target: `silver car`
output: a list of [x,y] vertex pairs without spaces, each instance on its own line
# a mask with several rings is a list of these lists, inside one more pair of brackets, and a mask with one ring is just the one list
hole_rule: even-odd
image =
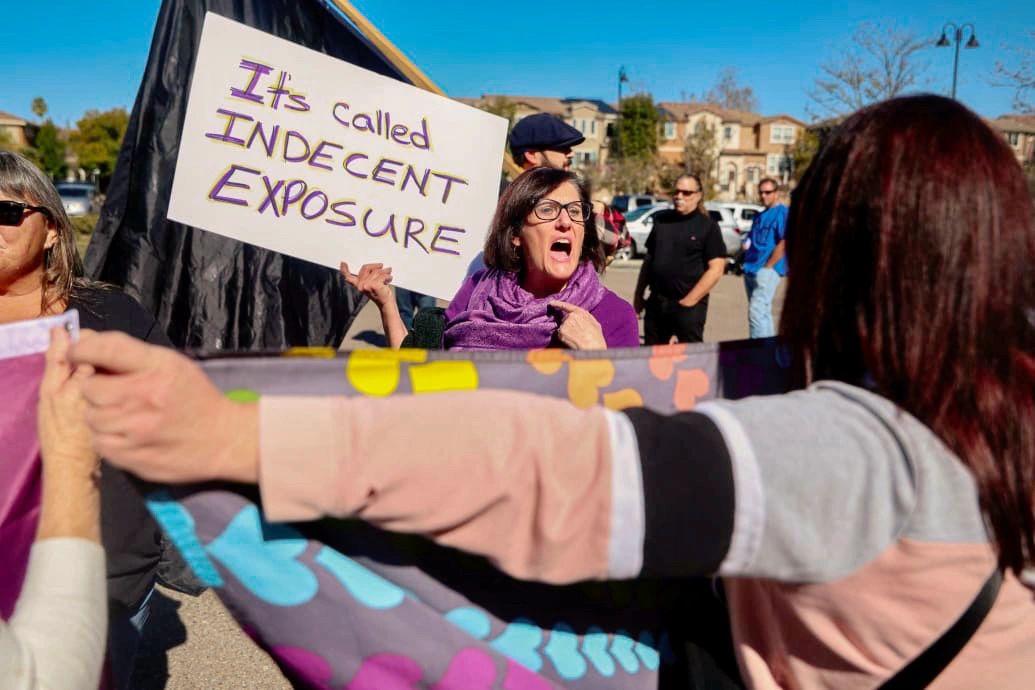
[[68,216],[78,216],[87,215],[96,211],[96,189],[92,184],[82,183],[60,183],[55,186]]
[[629,212],[625,215],[626,229],[632,241],[632,248],[635,256],[646,254],[646,240],[653,228],[654,217],[658,212],[673,208],[670,202],[664,202],[641,207]]

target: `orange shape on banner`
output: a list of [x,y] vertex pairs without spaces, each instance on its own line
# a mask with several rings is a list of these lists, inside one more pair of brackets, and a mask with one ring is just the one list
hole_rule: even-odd
[[651,350],[651,355],[648,361],[650,372],[658,379],[664,381],[671,377],[677,363],[684,361],[688,358],[686,354],[687,344],[677,343],[676,344],[653,346]]
[[639,392],[633,389],[626,388],[619,391],[604,394],[603,399],[604,404],[608,409],[617,410],[643,406],[643,401]]
[[532,350],[528,352],[527,359],[528,363],[538,372],[545,375],[553,375],[560,371],[564,364],[573,360],[571,354],[563,350],[554,348],[544,349]]
[[281,354],[282,356],[289,357],[317,358],[322,359],[332,359],[336,357],[338,353],[336,349],[329,347],[314,347],[301,346],[290,348]]
[[587,408],[597,404],[600,389],[611,384],[614,378],[614,363],[608,359],[597,359],[595,360],[574,360],[569,363],[569,369],[568,390],[569,398],[577,407]]
[[688,371],[678,371],[676,377],[676,383],[673,394],[673,403],[677,410],[686,411],[694,407],[698,398],[708,393],[711,384],[707,375],[702,369],[695,369]]
[[427,360],[426,350],[404,349],[399,351],[389,350],[357,350],[350,353],[346,365],[346,375],[349,382],[358,392],[364,395],[378,397],[387,396],[394,392],[398,386],[400,378],[401,362],[422,363]]

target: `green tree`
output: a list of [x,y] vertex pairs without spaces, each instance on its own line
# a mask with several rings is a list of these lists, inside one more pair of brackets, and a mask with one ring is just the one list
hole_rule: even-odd
[[42,119],[48,111],[48,107],[44,98],[40,97],[35,97],[32,102],[31,107],[32,112],[38,117]]
[[810,130],[804,130],[795,143],[788,152],[792,162],[791,175],[795,182],[799,181],[817,153],[819,149],[821,141],[819,135]]
[[717,140],[717,128],[713,125],[708,125],[702,120],[697,122],[692,133],[685,139],[684,150],[685,172],[696,175],[700,179],[706,200],[714,195],[716,179],[716,167],[719,151]]
[[78,159],[80,167],[88,171],[97,170],[102,178],[108,178],[113,172],[120,147],[128,125],[129,116],[125,108],[116,108],[103,112],[92,110],[87,112],[77,123],[77,130],[70,135],[70,146]]
[[617,156],[624,160],[634,160],[644,162],[653,160],[657,150],[659,119],[652,97],[648,94],[639,94],[624,99],[621,104],[617,129]]
[[67,168],[65,161],[66,147],[58,129],[49,118],[39,129],[35,138],[35,148],[41,169],[53,178],[58,178],[64,175]]

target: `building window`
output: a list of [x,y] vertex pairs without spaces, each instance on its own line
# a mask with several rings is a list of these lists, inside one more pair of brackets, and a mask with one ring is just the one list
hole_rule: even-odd
[[590,131],[591,135],[596,135],[596,121],[595,119],[590,121]]
[[746,172],[747,174],[747,182],[752,183],[757,182],[758,177],[757,173],[759,168],[753,167],[749,167]]
[[1018,147],[1020,140],[1020,134],[1017,132],[1008,132],[1007,137],[1008,143],[1013,147]]
[[733,136],[733,128],[730,126],[725,126],[723,131],[723,135],[724,141],[728,142],[732,140]]
[[770,143],[779,144],[793,144],[795,137],[795,127],[792,125],[772,125],[770,128]]
[[597,155],[595,151],[587,151],[585,152],[579,152],[577,159],[580,164],[585,165],[594,163],[597,159]]
[[608,122],[606,125],[606,136],[610,138],[616,136],[616,126],[614,122]]
[[768,175],[780,175],[785,172],[791,172],[792,168],[792,162],[790,157],[783,154],[767,154],[767,166],[766,170]]
[[664,135],[665,139],[671,140],[676,138],[676,123],[672,122],[664,122]]

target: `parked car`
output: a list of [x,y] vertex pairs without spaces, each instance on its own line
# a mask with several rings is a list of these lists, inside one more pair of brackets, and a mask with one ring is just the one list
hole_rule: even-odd
[[673,208],[670,202],[664,202],[638,208],[625,214],[626,228],[632,241],[632,249],[634,256],[640,256],[646,252],[646,241],[653,227],[654,217],[658,212]]
[[78,216],[87,215],[96,211],[96,189],[93,184],[81,183],[58,183],[56,188],[66,212],[70,216]]
[[638,195],[617,195],[613,197],[610,206],[627,215],[630,212],[641,208],[654,205],[665,201],[664,199],[650,195],[644,194]]
[[705,207],[709,214],[719,225],[728,257],[735,258],[742,252],[742,233],[736,222],[732,211],[722,203],[713,201],[706,201]]
[[749,233],[753,220],[756,215],[764,210],[764,206],[757,204],[742,202],[721,202],[722,206],[729,209],[733,216],[734,221],[739,229],[741,235],[746,235]]

